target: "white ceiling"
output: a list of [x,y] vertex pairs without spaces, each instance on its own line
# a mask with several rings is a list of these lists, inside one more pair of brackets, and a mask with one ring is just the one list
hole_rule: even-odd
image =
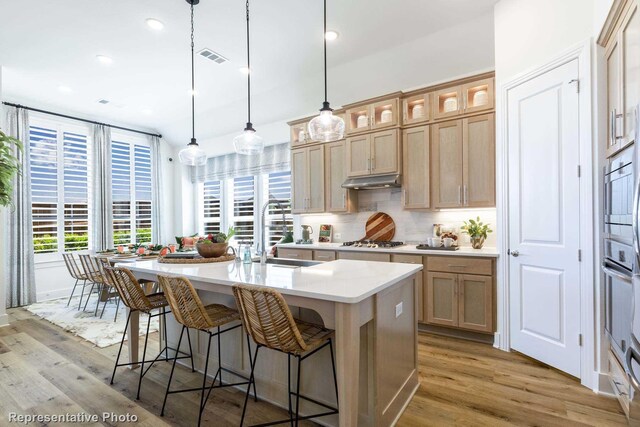
[[[183,0],[0,0],[3,20],[0,30],[0,63],[3,67],[3,93],[6,99],[34,106],[49,106],[102,120],[128,124],[159,131],[173,144],[184,144],[190,136],[189,5]],[[257,125],[309,114],[322,105],[322,0],[254,0],[251,4],[252,40],[252,86],[254,98],[253,121]],[[328,27],[341,33],[339,39],[329,44],[329,66],[333,69],[459,25],[491,13],[496,0],[329,0]],[[196,57],[197,135],[200,139],[224,135],[244,127],[246,102],[246,77],[237,70],[245,62],[245,2],[241,0],[202,0],[196,8],[196,50],[208,47],[231,60],[221,65]],[[356,76],[329,74],[330,101],[351,102],[356,99],[341,99],[340,89],[355,83]],[[163,31],[153,31],[146,26],[145,18],[160,19],[166,25]],[[94,57],[100,54],[113,57],[113,64],[106,66],[98,63]],[[489,20],[482,28],[492,37],[493,28]],[[71,87],[69,94],[58,91],[60,85]],[[109,105],[98,105],[98,99],[110,99]]]

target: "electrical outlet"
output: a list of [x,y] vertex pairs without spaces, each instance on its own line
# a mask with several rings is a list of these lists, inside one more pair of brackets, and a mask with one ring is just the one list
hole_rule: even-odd
[[335,233],[334,236],[336,239],[340,240],[341,238],[341,233]]
[[403,302],[399,302],[395,307],[395,317],[397,318],[402,314],[403,310]]

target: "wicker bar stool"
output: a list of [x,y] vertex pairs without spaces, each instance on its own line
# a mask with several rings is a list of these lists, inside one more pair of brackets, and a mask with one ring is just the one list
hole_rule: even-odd
[[97,317],[97,312],[99,307],[100,297],[102,288],[103,276],[100,271],[100,267],[97,262],[96,258],[88,254],[80,254],[79,257],[84,273],[91,285],[91,287],[83,308],[86,312],[87,305],[95,288],[97,287],[98,300],[95,308],[94,313]]
[[[101,260],[106,280],[117,289],[123,302],[129,309],[125,328],[114,367],[110,383],[113,384],[117,367],[141,364],[136,399],[140,399],[140,392],[143,377],[157,360],[170,361],[168,350],[174,350],[175,354],[174,360],[190,358],[193,372],[195,372],[193,358],[193,354],[190,337],[188,341],[190,354],[169,348],[167,339],[166,324],[166,316],[168,303],[163,293],[145,294],[141,286],[129,269],[112,267],[107,260]],[[136,363],[119,363],[120,358],[131,314],[136,311],[147,314],[149,318],[147,325],[142,360]],[[153,360],[146,360],[146,355],[151,319],[162,315],[164,326],[164,333],[165,345]],[[150,364],[145,371],[145,363]],[[130,341],[138,337],[129,337]],[[159,310],[155,313],[151,313],[155,310]]]
[[[247,377],[235,371],[222,367],[221,360],[221,335],[225,333],[241,327],[240,316],[237,311],[220,304],[203,305],[196,291],[190,281],[184,277],[173,277],[159,274],[158,278],[161,286],[164,291],[175,318],[183,326],[178,343],[178,349],[185,329],[189,337],[189,329],[194,329],[209,334],[202,387],[177,390],[170,390],[171,383],[176,363],[175,358],[173,364],[160,416],[163,416],[168,394],[195,391],[201,391],[201,395],[198,422],[198,426],[200,425],[204,408],[213,389],[247,384],[247,397],[250,393],[251,381]],[[207,376],[212,337],[217,337],[218,349],[218,368],[211,385],[207,387]],[[223,370],[245,380],[244,382],[223,384],[222,379]],[[251,352],[249,337],[247,335],[247,346],[249,351],[250,365],[254,364]],[[237,325],[221,329],[221,327],[237,321]],[[253,387],[254,399],[258,401],[254,382]],[[218,379],[219,384],[215,385]]]
[[[282,420],[261,424],[256,426],[267,426],[286,423],[297,426],[299,421],[326,416],[338,413],[338,387],[332,341],[333,331],[318,325],[294,319],[286,302],[280,293],[270,288],[245,285],[233,285],[233,292],[240,312],[243,325],[247,332],[257,344],[251,369],[250,381],[255,382],[254,371],[259,349],[264,347],[284,353],[288,355],[288,390],[289,418]],[[331,355],[336,401],[335,408],[301,394],[300,390],[301,368],[302,361],[328,346]],[[299,416],[299,408],[300,398],[322,407],[328,410],[313,415]],[[296,357],[298,368],[295,393],[291,389],[291,357]],[[248,393],[245,397],[241,422],[241,426],[243,425],[248,399]],[[293,413],[291,395],[296,396],[295,413]]]
[[72,253],[63,253],[63,258],[67,269],[69,273],[75,281],[75,283],[68,301],[67,306],[69,306],[71,300],[79,283],[82,282],[82,290],[78,307],[78,311],[81,308],[84,295],[85,288],[87,285],[88,278],[81,268],[78,264]]

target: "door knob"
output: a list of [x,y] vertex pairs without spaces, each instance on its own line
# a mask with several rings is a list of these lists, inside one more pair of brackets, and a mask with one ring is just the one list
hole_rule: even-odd
[[520,251],[516,250],[511,251],[510,248],[507,252],[507,254],[513,256],[513,257],[517,257],[519,256],[519,252]]

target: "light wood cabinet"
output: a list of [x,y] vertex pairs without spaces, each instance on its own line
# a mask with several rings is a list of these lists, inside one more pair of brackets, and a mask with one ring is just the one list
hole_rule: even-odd
[[495,278],[493,260],[484,258],[474,258],[438,256],[428,256],[426,260],[426,294],[424,298],[426,323],[451,327],[486,333],[494,332],[494,288]]
[[[426,293],[424,287],[424,271],[420,271],[416,276],[416,281],[418,320],[420,322],[425,322],[425,317],[424,310],[425,304],[424,297]],[[423,264],[423,256],[418,255],[391,254],[391,262],[415,264]]]
[[437,90],[434,94],[433,99],[433,119],[439,119],[450,118],[464,114],[476,113],[493,109],[495,104],[494,99],[494,78],[487,78],[481,80],[470,82],[465,84]]
[[403,100],[403,117],[402,124],[406,126],[423,123],[429,121],[431,118],[431,114],[432,104],[431,99],[432,93],[424,93],[409,97]]
[[347,176],[352,177],[371,175],[377,175],[399,173],[400,169],[400,145],[398,129],[392,129],[390,130],[377,132],[370,134],[354,136],[346,139],[347,169]]
[[617,37],[608,48],[605,53],[606,60],[607,80],[607,143],[606,150],[607,156],[611,156],[619,150],[621,145],[620,138],[618,131],[619,127],[621,106],[621,98],[620,87],[621,75],[620,60],[621,60],[619,39]]
[[325,195],[324,182],[324,147],[320,145],[292,150],[292,213],[317,213],[324,212],[324,199]]
[[312,142],[308,130],[308,121],[301,122],[297,122],[290,125],[290,138],[291,146],[295,147],[306,144]]
[[278,257],[281,258],[291,259],[308,260],[312,260],[312,251],[307,249],[286,248],[280,247],[278,249]]
[[494,114],[488,114],[452,121],[439,123],[432,126],[432,154],[431,159],[433,207],[438,208],[485,207],[495,206],[495,143]]
[[430,163],[429,126],[422,126],[404,130],[402,139],[403,153],[403,196],[402,201],[404,209],[425,209],[430,207]]
[[390,262],[392,256],[388,253],[370,252],[341,251],[343,252],[338,252],[338,259],[355,260],[373,261],[384,262]]
[[343,183],[347,177],[347,167],[346,142],[343,140],[325,145],[325,211],[334,213],[357,212],[357,192],[355,191],[342,188]]
[[347,108],[345,116],[345,126],[347,134],[354,134],[366,132],[374,130],[397,126],[400,124],[399,115],[399,98],[393,98]]
[[332,261],[336,259],[336,253],[335,251],[325,250],[313,250],[313,260],[328,262],[326,261]]

